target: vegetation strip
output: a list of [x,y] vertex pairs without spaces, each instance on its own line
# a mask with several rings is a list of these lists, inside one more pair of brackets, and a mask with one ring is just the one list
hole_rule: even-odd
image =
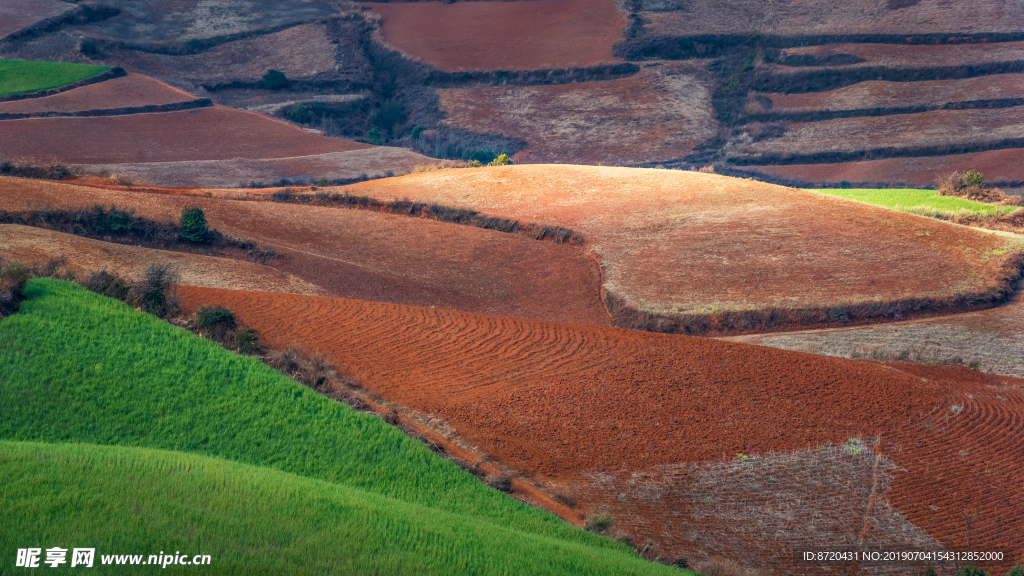
[[95,117],[155,113],[172,112],[202,108],[213,106],[213,102],[207,98],[201,98],[187,101],[165,104],[153,104],[144,106],[86,110],[82,111],[64,112],[49,111],[45,112],[19,113],[0,113],[0,121],[31,118],[70,117]]

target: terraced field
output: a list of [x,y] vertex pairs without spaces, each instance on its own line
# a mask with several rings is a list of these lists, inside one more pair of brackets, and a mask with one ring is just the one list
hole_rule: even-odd
[[626,21],[612,0],[539,0],[530,2],[402,3],[373,3],[368,6],[382,18],[382,40],[414,59],[447,71],[472,70],[525,70],[551,68],[581,67],[619,61],[612,56],[612,47],[621,36]]
[[58,0],[11,0],[5,2],[0,8],[0,39],[14,33],[40,21],[51,17],[58,16],[76,7],[72,4]]
[[135,74],[129,74],[125,76],[73,89],[50,96],[5,102],[0,102],[0,114],[70,113],[90,110],[123,108],[170,104],[194,100],[193,95],[148,77]]
[[[825,61],[838,55],[848,55],[860,60],[860,62],[836,65],[838,68],[877,67],[904,69],[988,64],[1017,61],[1024,59],[1024,42],[991,42],[945,45],[872,43],[860,44],[841,43],[789,48],[782,51],[782,57],[812,57]],[[780,67],[778,71],[782,72],[784,68]]]

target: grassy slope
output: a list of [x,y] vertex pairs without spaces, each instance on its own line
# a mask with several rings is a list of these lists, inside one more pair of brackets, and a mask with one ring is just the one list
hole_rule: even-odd
[[[527,532],[623,553],[626,547],[578,530],[550,515],[500,494],[377,418],[357,413],[286,379],[257,360],[228,353],[215,344],[66,282],[39,279],[30,281],[21,312],[0,322],[0,439],[49,442],[75,442],[155,448],[202,454],[275,469],[350,487]],[[647,564],[645,570],[659,569]]]
[[1013,211],[1018,207],[1008,206],[995,206],[948,196],[939,196],[937,191],[917,189],[822,189],[813,191],[908,212],[925,214],[933,210],[943,213],[958,213],[963,212],[981,215],[1002,215]]
[[[0,539],[5,565],[18,547],[95,547],[97,566],[102,555],[119,554],[157,554],[161,552],[212,555],[210,566],[172,566],[174,572],[230,574],[581,574],[585,573],[640,574],[671,570],[641,562],[620,552],[501,528],[482,520],[438,511],[338,485],[208,457],[145,449],[86,445],[0,442],[0,500],[8,504]],[[149,566],[131,571],[149,573],[162,568]],[[124,566],[108,570],[124,574]]]
[[58,87],[85,79],[108,70],[110,66],[101,66],[71,63],[62,63],[43,61],[32,61],[0,59],[0,96],[38,91]]

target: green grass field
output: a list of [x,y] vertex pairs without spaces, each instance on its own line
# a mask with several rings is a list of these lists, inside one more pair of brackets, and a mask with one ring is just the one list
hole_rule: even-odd
[[[362,414],[298,385],[253,358],[238,355],[120,303],[55,279],[31,279],[19,313],[0,321],[0,440],[51,443],[78,443],[123,447],[5,445],[3,469],[25,468],[0,483],[0,501],[19,503],[15,514],[7,513],[4,526],[18,526],[0,548],[3,564],[14,560],[14,548],[40,545],[21,541],[25,533],[66,548],[84,534],[116,552],[146,554],[185,544],[213,551],[213,563],[243,567],[272,552],[288,565],[270,573],[300,573],[300,566],[337,566],[339,572],[504,574],[525,573],[651,574],[681,572],[633,558],[628,547],[593,535],[497,492],[376,417]],[[264,512],[218,531],[204,532],[198,528],[218,509],[227,518],[229,501],[248,502],[244,494],[203,504],[212,486],[241,491],[249,482],[259,492]],[[328,528],[355,541],[326,548],[319,532]],[[293,544],[321,556],[301,559],[286,554]],[[340,510],[358,500],[366,509],[343,515]],[[376,524],[369,517],[390,506],[392,510]],[[208,479],[235,475],[235,480],[209,483]],[[87,527],[95,514],[106,526]],[[307,519],[314,528],[299,536]],[[337,565],[343,556],[356,564]],[[170,450],[184,455],[135,448]],[[258,488],[253,478],[267,479]],[[293,487],[272,492],[275,485]],[[262,534],[259,547],[251,540]]]
[[76,82],[103,72],[111,67],[71,63],[61,63],[45,61],[32,61],[0,59],[0,96],[32,92],[53,88]]
[[1010,206],[996,206],[962,199],[950,196],[939,196],[937,191],[917,189],[818,189],[813,191],[926,216],[975,214],[987,216],[1008,214],[1019,207]]

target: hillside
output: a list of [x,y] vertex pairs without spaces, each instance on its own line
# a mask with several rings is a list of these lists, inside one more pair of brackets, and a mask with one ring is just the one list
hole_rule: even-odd
[[[49,482],[4,482],[3,492],[23,501],[63,494],[70,481],[77,496],[69,506],[86,515],[91,510],[112,521],[153,508],[143,523],[96,522],[86,535],[68,515],[58,514],[54,524],[41,523],[39,513],[25,509],[12,519],[31,533],[51,539],[65,532],[88,536],[123,553],[153,544],[166,548],[173,540],[152,544],[155,533],[167,534],[168,522],[187,534],[192,528],[216,535],[230,550],[204,542],[218,559],[242,569],[255,560],[246,551],[254,536],[266,543],[274,534],[318,551],[319,562],[333,563],[337,559],[320,548],[329,540],[338,551],[360,552],[352,560],[361,572],[450,569],[502,574],[511,565],[527,571],[540,564],[553,573],[599,572],[638,573],[672,569],[646,564],[625,554],[623,546],[587,533],[495,491],[379,419],[352,410],[291,381],[252,358],[239,356],[115,301],[56,280],[32,280],[20,313],[0,321],[0,384],[7,400],[0,407],[0,438],[7,440],[115,445],[119,448],[3,444],[6,473],[25,479],[18,472],[53,471]],[[224,531],[195,511],[194,502],[183,510],[182,498],[212,490],[214,482],[219,494],[205,503],[219,510],[247,501],[245,517],[221,513]],[[333,540],[298,523],[307,519],[350,537]],[[123,506],[126,481],[138,495],[134,514]],[[456,547],[428,545],[442,535],[458,534]],[[291,509],[284,524],[256,513],[261,509],[276,515]],[[83,471],[103,472],[82,483]],[[194,537],[177,540],[195,550]],[[5,540],[5,553],[21,543]],[[280,558],[289,566],[302,556]],[[63,399],[58,408],[51,402],[55,394]],[[173,450],[191,455],[136,449]],[[122,461],[131,457],[130,476]],[[140,476],[161,480],[140,483]],[[482,547],[483,541],[504,545]]]

